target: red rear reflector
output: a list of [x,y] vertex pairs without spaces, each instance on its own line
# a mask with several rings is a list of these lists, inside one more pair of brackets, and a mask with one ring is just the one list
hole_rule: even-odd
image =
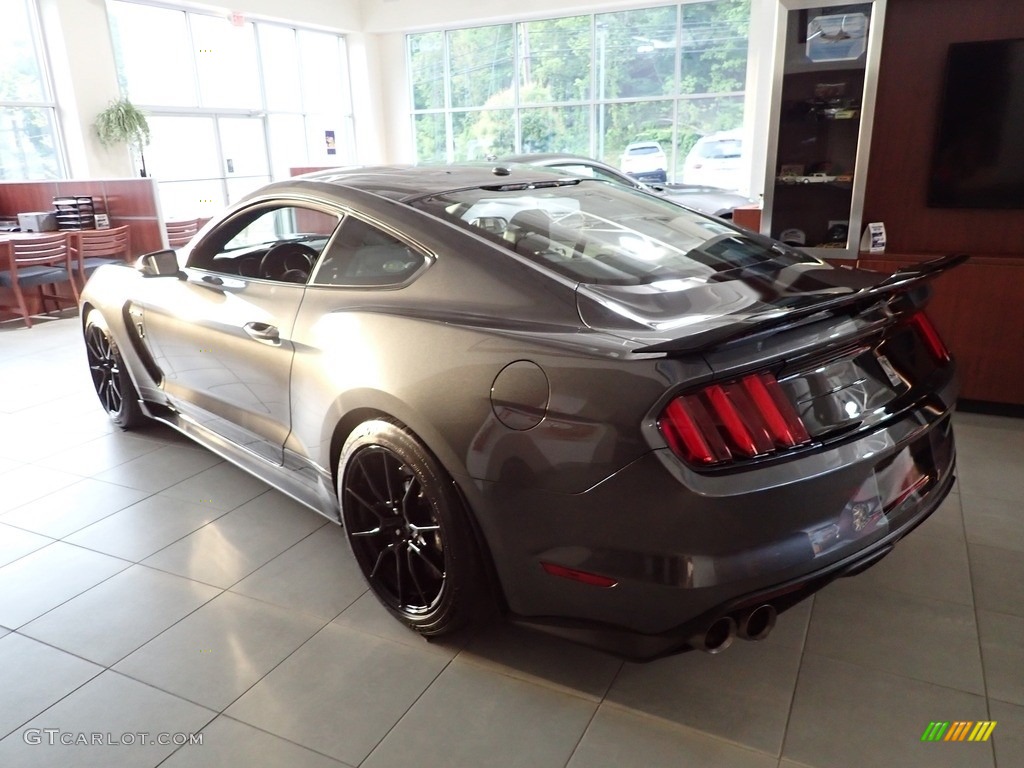
[[542,567],[548,574],[586,584],[603,588],[610,588],[616,586],[618,582],[608,577],[574,569],[548,562],[541,562]]
[[810,442],[810,437],[798,413],[771,373],[750,374],[737,381],[711,385],[697,392],[675,398],[666,407],[658,421],[658,426],[668,445],[677,456],[693,464],[705,466],[729,461],[736,457],[751,458],[767,455]]
[[950,352],[942,340],[937,330],[924,312],[920,311],[911,317],[909,321],[936,362],[943,364],[950,362],[951,358]]

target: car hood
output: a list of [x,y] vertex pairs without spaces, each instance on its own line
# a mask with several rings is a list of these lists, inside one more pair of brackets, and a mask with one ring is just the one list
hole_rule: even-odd
[[696,277],[628,286],[580,284],[577,289],[577,306],[582,322],[592,329],[604,331],[642,345],[634,351],[669,352],[698,352],[736,337],[866,301],[871,303],[889,294],[906,291],[964,260],[965,256],[949,256],[889,275],[862,270],[839,268],[816,262],[733,270],[708,277]]

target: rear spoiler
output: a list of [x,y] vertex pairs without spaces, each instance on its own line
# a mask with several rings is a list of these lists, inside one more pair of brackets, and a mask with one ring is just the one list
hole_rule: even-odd
[[907,291],[963,263],[969,258],[969,254],[951,254],[914,265],[901,268],[875,285],[841,296],[779,314],[775,310],[748,317],[734,324],[711,329],[700,333],[634,349],[632,353],[654,353],[699,354],[733,341],[772,329],[777,330],[803,319],[825,312],[832,312],[884,295]]

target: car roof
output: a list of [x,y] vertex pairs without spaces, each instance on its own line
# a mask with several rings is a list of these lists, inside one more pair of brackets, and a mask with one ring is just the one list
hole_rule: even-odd
[[651,140],[649,141],[644,141],[632,142],[627,145],[626,149],[634,148],[653,147],[661,148],[660,142]]
[[491,163],[472,163],[448,165],[407,165],[343,167],[316,171],[271,184],[260,190],[260,194],[315,185],[334,185],[341,188],[356,189],[402,202],[456,190],[550,182],[554,180],[578,177],[560,171],[531,165],[506,162]]

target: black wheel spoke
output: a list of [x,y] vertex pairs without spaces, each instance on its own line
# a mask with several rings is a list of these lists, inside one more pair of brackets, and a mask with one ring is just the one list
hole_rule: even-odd
[[444,579],[444,571],[439,568],[427,557],[425,552],[418,547],[410,543],[410,550],[415,553],[418,557],[433,573],[436,578],[440,579]]
[[410,505],[414,499],[418,497],[418,490],[414,491],[414,488],[418,489],[418,483],[414,477],[409,479],[408,483],[403,494],[401,501],[402,515],[408,520],[410,516]]
[[430,606],[430,601],[427,597],[421,585],[416,573],[416,569],[412,557],[415,546],[410,544],[406,552],[406,564],[412,581],[421,602],[419,603],[424,607]]
[[382,528],[378,527],[376,528],[364,531],[349,531],[349,536],[360,537],[377,536],[382,534],[384,532]]
[[402,582],[402,559],[397,546],[394,547],[395,570],[395,586],[398,605],[400,608],[406,605],[403,595]]
[[363,455],[359,455],[357,465],[362,474],[366,484],[370,491],[377,499],[381,503],[386,504],[391,500],[386,496],[381,494],[376,485],[371,475],[366,466]]
[[373,568],[369,576],[371,580],[375,577],[383,561],[386,554],[393,549],[394,544],[389,544],[379,551]]
[[391,462],[391,458],[386,451],[381,450],[380,453],[383,464],[384,483],[386,492],[387,500],[391,504],[394,500],[394,495],[389,466]]
[[384,518],[377,509],[377,505],[367,501],[366,499],[352,488],[346,488],[346,493],[353,497],[356,501],[380,520],[383,520]]
[[418,533],[436,531],[440,531],[441,529],[440,525],[417,526],[417,525],[410,524],[410,528],[413,532]]

